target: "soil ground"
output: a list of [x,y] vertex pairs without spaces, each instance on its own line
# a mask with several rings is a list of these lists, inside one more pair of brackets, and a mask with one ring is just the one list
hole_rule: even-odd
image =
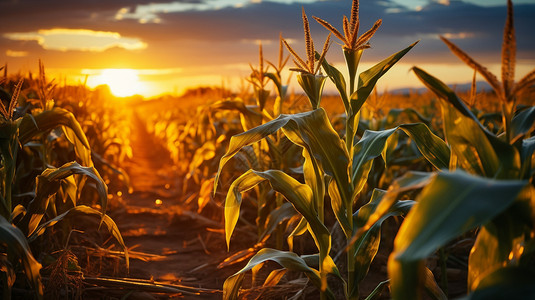
[[133,193],[122,196],[123,205],[110,213],[112,217],[118,225],[126,244],[132,252],[140,254],[146,261],[134,257],[130,259],[129,278],[137,278],[174,286],[185,286],[202,289],[200,295],[164,293],[153,293],[152,297],[164,298],[203,299],[221,299],[222,294],[221,290],[224,280],[239,268],[216,268],[228,255],[225,244],[222,223],[214,221],[187,208],[178,192],[180,179],[178,178],[168,151],[148,132],[141,117],[137,113],[132,116],[132,142],[133,158],[127,162],[125,168],[130,177],[133,189]]

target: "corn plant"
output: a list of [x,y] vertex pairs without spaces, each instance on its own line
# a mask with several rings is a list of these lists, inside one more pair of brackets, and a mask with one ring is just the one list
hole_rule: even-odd
[[489,82],[502,103],[502,129],[496,134],[485,128],[453,91],[438,79],[418,68],[414,68],[415,75],[442,100],[445,136],[452,151],[449,160],[450,171],[459,170],[452,173],[445,172],[437,175],[421,193],[419,203],[407,217],[396,238],[394,251],[389,260],[389,272],[392,279],[392,292],[395,299],[417,299],[422,261],[434,251],[449,241],[473,228],[479,229],[469,257],[467,286],[470,293],[465,299],[482,299],[488,297],[512,297],[529,298],[535,295],[532,285],[528,283],[533,281],[533,253],[534,219],[531,213],[535,204],[534,173],[533,169],[535,112],[534,106],[518,109],[515,104],[516,96],[535,82],[534,71],[530,72],[515,85],[514,72],[516,45],[514,30],[512,1],[508,1],[508,10],[502,47],[502,84],[484,67],[476,62],[452,43],[443,38],[448,47],[459,57],[478,72]]
[[[124,249],[128,268],[128,254],[120,233],[115,223],[105,214],[107,205],[107,186],[93,166],[88,141],[78,122],[71,112],[54,106],[54,102],[48,98],[51,85],[46,83],[42,64],[40,64],[40,94],[43,98],[31,102],[36,106],[31,113],[15,111],[23,85],[22,78],[15,87],[8,107],[1,103],[0,108],[1,117],[0,124],[0,143],[1,165],[0,174],[2,178],[0,206],[2,270],[3,289],[3,299],[10,299],[12,287],[15,281],[15,273],[12,268],[21,262],[23,271],[38,298],[42,298],[43,292],[40,272],[41,264],[35,260],[29,245],[45,232],[50,227],[61,221],[70,219],[80,214],[96,216],[105,224]],[[60,128],[66,140],[72,145],[77,162],[71,161],[56,168],[50,164],[57,162],[49,152],[50,148],[47,137],[56,128]],[[88,179],[94,182],[100,203],[101,211],[81,204],[81,196]],[[28,187],[22,186],[22,180],[31,177],[32,173],[34,182]],[[36,153],[33,159],[17,159],[20,153],[26,155],[30,153]],[[45,154],[36,149],[44,149]]]
[[[327,285],[327,274],[333,274],[344,282],[346,298],[355,299],[359,296],[358,284],[365,276],[379,246],[380,226],[384,219],[379,218],[374,220],[375,227],[366,229],[367,235],[357,243],[350,242],[347,256],[347,282],[341,275],[331,256],[331,235],[324,222],[324,196],[329,195],[334,214],[348,241],[357,239],[355,234],[363,231],[361,226],[367,223],[370,209],[382,201],[382,193],[378,190],[367,203],[357,203],[357,197],[366,183],[374,158],[381,156],[387,139],[398,129],[407,132],[416,143],[421,152],[438,168],[448,167],[443,154],[450,153],[445,144],[429,130],[425,124],[408,124],[384,131],[368,131],[360,140],[356,140],[355,135],[359,112],[379,78],[414,46],[414,44],[391,56],[359,75],[359,82],[355,91],[348,95],[345,80],[341,72],[326,62],[325,58],[329,43],[329,36],[321,53],[315,53],[309,30],[308,19],[303,9],[303,19],[307,54],[306,59],[301,59],[286,41],[285,44],[294,57],[297,68],[293,69],[299,72],[298,81],[308,97],[313,110],[289,115],[283,114],[273,120],[232,138],[227,152],[220,162],[219,175],[223,167],[240,149],[263,139],[281,130],[288,139],[302,148],[304,184],[280,170],[255,171],[251,169],[234,181],[229,190],[225,204],[225,225],[227,245],[238,218],[242,193],[265,181],[269,182],[272,189],[283,195],[302,216],[301,222],[290,235],[289,244],[293,236],[308,230],[312,236],[319,252],[314,259],[316,268],[311,267],[304,259],[290,251],[272,250],[261,251],[253,257],[245,268],[227,279],[224,286],[224,298],[236,298],[245,271],[255,268],[266,260],[275,260],[286,268],[304,272],[319,289],[322,298],[333,298],[334,294]],[[323,85],[327,76],[318,73],[321,65],[339,91],[347,113],[346,136],[343,140],[334,130],[325,110],[320,107]],[[358,40],[358,1],[353,1],[351,22],[344,18],[344,30],[351,47],[343,49],[353,53],[346,59],[350,72],[355,72],[362,50],[380,25],[380,21]],[[404,213],[412,204],[401,203],[390,207],[385,212],[387,217]],[[332,32],[334,27],[326,25]],[[344,36],[335,33],[340,39]],[[350,89],[356,88],[350,83]],[[357,76],[350,76],[351,81]]]
[[[253,86],[256,91],[254,95],[256,106],[248,106],[240,99],[220,101],[212,105],[212,109],[229,109],[239,111],[243,129],[245,130],[253,128],[280,115],[283,110],[283,105],[287,98],[287,85],[283,84],[282,71],[290,56],[284,57],[284,40],[280,36],[279,41],[279,52],[277,65],[267,62],[275,71],[269,72],[269,67],[265,68],[262,46],[260,45],[259,57],[260,63],[258,68],[251,67],[252,72],[248,80]],[[276,231],[276,242],[277,248],[282,248],[283,240],[283,234],[287,227],[296,216],[294,208],[290,205],[284,205],[281,195],[277,194],[273,196],[271,191],[263,185],[255,186],[256,198],[255,205],[257,209],[257,217],[255,221],[258,229],[258,242],[253,251],[247,250],[241,251],[234,256],[242,260],[244,256],[249,257],[256,253],[260,247],[264,245],[273,232]],[[243,151],[249,168],[259,169],[272,168],[287,170],[296,165],[297,147],[278,131],[272,138],[265,139],[263,143],[246,146],[252,151]],[[261,86],[263,91],[262,95],[268,96],[270,93],[265,88],[268,78],[272,81],[276,91],[276,96],[272,109],[265,106],[260,110],[260,95],[258,91]],[[223,265],[227,265],[235,259],[228,258]],[[286,227],[281,224],[286,220],[290,220]]]

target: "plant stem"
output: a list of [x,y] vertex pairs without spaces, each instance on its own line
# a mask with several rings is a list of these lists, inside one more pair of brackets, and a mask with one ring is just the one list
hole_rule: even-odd
[[514,114],[515,102],[514,100],[510,102],[504,102],[502,105],[502,113],[504,130],[506,138],[506,142],[509,143],[511,142],[513,138],[512,133],[512,123],[511,125],[513,114]]
[[[354,300],[358,300],[359,292],[358,285],[355,285],[355,258],[354,254],[356,251],[356,243],[352,243],[347,250],[346,254],[347,256],[348,281],[348,288],[347,293],[348,299]],[[346,209],[346,213],[347,219],[349,223],[349,228],[353,228],[353,222],[352,205],[350,204]],[[350,242],[354,233],[352,229],[350,236],[345,236],[348,243]]]

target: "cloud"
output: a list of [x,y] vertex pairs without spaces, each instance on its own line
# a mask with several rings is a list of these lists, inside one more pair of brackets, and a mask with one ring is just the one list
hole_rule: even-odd
[[16,51],[9,49],[4,53],[9,57],[24,57],[28,56],[29,52],[27,51]]
[[[42,58],[46,64],[54,67],[105,68],[134,68],[149,69],[182,68],[189,75],[195,71],[216,74],[231,72],[226,66],[254,63],[258,60],[258,40],[262,41],[265,59],[276,61],[279,32],[285,39],[296,41],[291,45],[300,54],[304,53],[303,31],[300,8],[304,7],[311,22],[312,36],[316,44],[321,45],[329,32],[309,17],[317,16],[329,22],[338,29],[342,29],[342,15],[350,15],[351,1],[334,0],[298,2],[265,0],[261,1],[193,0],[172,1],[156,0],[105,0],[83,1],[59,0],[44,1],[38,0],[14,1],[0,1],[0,56],[8,50],[28,52],[27,59]],[[461,63],[437,37],[445,35],[482,64],[500,62],[501,42],[506,14],[505,0],[500,6],[484,6],[485,0],[448,1],[430,0],[383,0],[378,1],[361,1],[360,6],[361,33],[370,28],[377,19],[383,18],[382,26],[370,42],[372,47],[364,53],[362,60],[367,63],[375,63],[420,39],[419,44],[403,58],[403,63],[412,64],[434,63],[439,64]],[[106,51],[100,52],[88,51],[49,51],[43,48],[45,36],[39,34],[40,30],[50,28],[88,29],[97,32],[113,32],[130,42],[123,47],[110,37],[106,38]],[[532,37],[531,28],[535,28],[535,4],[520,4],[515,0],[515,24],[518,48],[517,59],[522,62],[535,60],[535,41]],[[327,57],[331,63],[342,63],[344,59],[335,37]],[[30,41],[7,39],[5,33],[33,33]],[[130,51],[128,45],[145,42],[146,48],[142,51]],[[241,3],[241,5],[221,5],[216,9],[208,9],[210,5],[225,2]],[[411,2],[421,5],[420,11],[403,4]],[[173,5],[182,9],[164,9]],[[140,14],[145,9],[147,15]],[[140,23],[143,16],[146,20]]]
[[87,51],[102,52],[113,47],[117,47],[129,50],[137,50],[146,48],[147,44],[136,38],[130,38],[122,37],[118,32],[100,31],[96,31],[85,29],[74,29],[56,28],[54,29],[41,29],[36,32],[16,33],[5,33],[4,37],[12,40],[27,41],[35,41],[46,50],[55,50],[66,51],[70,50]]

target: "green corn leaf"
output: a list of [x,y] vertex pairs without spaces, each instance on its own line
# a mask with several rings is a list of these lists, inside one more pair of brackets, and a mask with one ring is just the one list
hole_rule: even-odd
[[227,152],[220,160],[218,172],[216,176],[214,187],[215,192],[221,171],[224,166],[241,148],[259,141],[274,133],[282,128],[286,136],[293,142],[306,149],[312,158],[318,161],[325,173],[334,178],[339,188],[341,195],[345,202],[348,201],[351,190],[349,186],[348,169],[348,155],[346,149],[335,130],[333,128],[324,109],[320,108],[309,112],[289,115],[281,115],[277,118],[271,121],[232,137]]
[[445,100],[449,103],[454,106],[456,110],[466,117],[472,119],[483,130],[488,134],[492,135],[479,121],[478,119],[459,97],[445,84],[437,78],[429,74],[423,70],[417,67],[411,68],[418,78],[423,82],[425,86],[433,92],[441,99]]
[[[326,276],[329,269],[328,259],[331,246],[331,237],[329,231],[318,217],[318,213],[314,208],[312,191],[308,185],[302,184],[282,171],[276,170],[271,170],[260,172],[249,170],[235,181],[243,182],[244,188],[251,188],[262,181],[267,180],[275,191],[284,196],[307,221],[308,227],[319,251],[322,259],[321,263],[323,267],[320,275],[322,280],[321,290],[325,291],[327,288]],[[239,184],[235,185],[233,184],[234,188],[227,194],[227,200],[225,203],[225,228],[230,230],[226,233],[227,243],[230,239],[230,236],[238,218],[239,210],[235,208],[241,200],[236,200],[242,195],[238,195],[242,189]],[[227,224],[227,216],[230,218]],[[232,206],[227,210],[227,206]]]
[[[302,154],[304,158],[303,169],[303,174],[306,184],[312,189],[313,197],[313,206],[314,210],[318,212],[318,214],[322,215],[323,211],[325,192],[324,172],[321,166],[319,165],[317,160],[312,158],[307,149],[306,144],[299,135],[294,132],[285,132],[290,138],[293,142],[303,147]],[[322,218],[320,216],[320,221]]]
[[535,151],[535,136],[530,138],[522,140],[521,148],[522,172],[521,170],[522,178],[526,179],[535,175],[535,166],[532,165],[535,161],[533,158]]
[[511,214],[506,212],[488,224],[482,226],[478,233],[476,241],[470,253],[468,271],[468,290],[472,291],[476,289],[480,283],[480,280],[490,273],[508,264],[510,254],[515,245],[515,239],[521,238],[525,233],[524,227],[525,225],[524,220],[518,220],[518,216]]
[[[322,62],[322,66],[330,80],[334,83],[338,91],[343,102],[346,113],[346,115],[350,115],[350,107],[349,100],[347,94],[346,82],[344,77],[342,73],[337,69],[333,66],[328,63],[325,58]],[[320,59],[320,54],[316,52],[316,59]]]
[[459,165],[465,170],[470,173],[492,178],[520,178],[520,155],[514,146],[500,140],[495,135],[486,134],[486,130],[482,130],[478,123],[462,114],[452,106],[443,102],[442,105],[444,120],[445,135],[447,140],[451,147],[452,151],[456,153]]
[[425,289],[432,298],[432,299],[439,300],[448,300],[447,296],[446,296],[442,290],[438,285],[432,272],[426,267],[425,267],[423,272],[424,277],[423,282],[424,280],[424,287]]
[[[356,242],[355,252],[351,254],[355,256],[356,267],[355,267],[357,283],[363,280],[368,272],[370,265],[374,258],[378,250],[380,242],[382,223],[391,216],[397,216],[407,214],[415,202],[411,200],[406,200],[404,201],[396,201],[385,214],[370,227]],[[354,232],[357,232],[358,229],[365,226],[387,192],[383,190],[374,189],[370,202],[360,208],[353,216]]]
[[287,241],[289,248],[290,251],[293,251],[293,237],[295,236],[299,236],[305,233],[306,233],[308,225],[308,224],[305,218],[303,217],[302,216],[299,222],[292,232],[288,235],[287,240]]
[[468,264],[468,291],[476,290],[482,279],[494,271],[505,266],[518,264],[518,260],[522,259],[522,254],[530,251],[523,251],[529,247],[525,238],[531,234],[532,229],[531,225],[535,211],[535,189],[532,185],[528,185],[528,187],[522,190],[518,196],[514,204],[492,220],[492,221],[482,226],[479,231],[475,243],[470,252]]
[[93,163],[91,155],[91,150],[85,145],[83,141],[78,138],[78,135],[74,130],[69,127],[65,126],[60,126],[63,132],[68,141],[72,144],[75,151],[76,157],[79,158],[81,165],[89,167],[93,167]]
[[96,169],[92,167],[82,167],[76,162],[70,162],[59,168],[53,169],[46,169],[42,174],[37,177],[36,197],[29,203],[26,215],[22,222],[28,229],[28,235],[32,234],[39,224],[49,204],[49,197],[59,191],[61,182],[72,175],[83,175],[92,179],[96,184],[96,188],[99,196],[102,209],[102,214],[104,214],[107,208],[107,187],[103,180]]
[[263,286],[275,286],[282,278],[286,273],[287,271],[287,269],[275,269],[277,270],[273,270],[268,276],[264,282]]
[[419,123],[413,124],[403,124],[398,127],[406,133],[416,144],[421,153],[434,167],[440,170],[448,169],[450,157],[450,150],[446,143],[432,132],[425,124]]
[[418,43],[416,42],[408,47],[396,53],[385,59],[366,71],[362,72],[359,77],[357,90],[352,93],[349,100],[350,112],[347,116],[346,136],[346,141],[353,141],[359,125],[360,114],[360,110],[375,86],[380,77],[381,77],[413,47]]
[[[290,140],[308,151],[304,155],[308,162],[314,164],[316,160],[320,166],[312,166],[304,165],[307,167],[305,176],[311,179],[306,183],[317,182],[312,187],[316,197],[322,198],[325,190],[324,183],[321,173],[320,168],[328,175],[334,179],[344,203],[350,202],[351,187],[349,183],[348,169],[349,161],[347,150],[344,144],[332,126],[325,111],[321,108],[301,117],[295,118],[281,129]],[[319,198],[318,202],[323,200]],[[311,157],[313,160],[307,159]]]
[[90,147],[87,138],[80,125],[72,113],[64,109],[55,107],[51,110],[46,110],[36,115],[26,115],[19,119],[19,139],[22,145],[24,145],[37,135],[48,132],[49,130],[63,126],[70,129],[72,133],[70,132],[66,135],[69,140],[73,140],[73,144],[76,148],[75,151],[80,155],[81,163],[86,166],[93,166],[90,157]]
[[283,126],[288,122],[291,117],[287,115],[282,114],[274,120],[248,130],[247,131],[231,137],[230,143],[226,153],[220,160],[219,165],[218,171],[215,178],[214,185],[214,193],[216,192],[220,174],[225,164],[244,147],[255,143],[276,132]]
[[128,250],[118,227],[111,217],[105,214],[88,206],[83,205],[79,205],[68,210],[52,219],[47,221],[42,224],[29,236],[28,240],[33,242],[36,238],[44,233],[46,229],[53,226],[64,219],[73,218],[77,216],[84,215],[94,216],[100,219],[102,223],[106,225],[108,230],[117,241],[122,248],[124,252],[127,269],[129,268],[129,261]]
[[458,300],[486,300],[490,299],[497,300],[520,299],[535,299],[535,287],[532,282],[535,282],[535,272],[530,269],[522,267],[516,267],[512,266],[498,269],[484,278],[480,283],[478,289]]
[[290,219],[296,215],[296,211],[293,207],[291,203],[285,202],[280,206],[270,212],[267,219],[267,223],[265,231],[260,236],[259,240],[263,240],[267,236],[268,236],[276,229],[277,225],[285,221]]
[[[268,248],[264,248],[258,252],[255,256],[253,256],[245,267],[225,280],[223,287],[223,299],[238,299],[238,292],[243,280],[244,273],[250,270],[256,266],[267,261],[273,261],[279,264],[288,270],[302,272],[308,277],[315,286],[320,287],[321,283],[320,276],[318,271],[308,266],[304,260],[295,253],[277,250]],[[334,296],[328,291],[327,294],[331,296],[330,298],[334,300]]]
[[409,171],[402,176],[394,180],[388,189],[386,194],[382,198],[373,212],[367,219],[365,226],[360,226],[358,230],[352,238],[349,244],[351,245],[358,239],[359,239],[364,232],[369,229],[386,214],[390,211],[392,206],[398,201],[398,195],[404,192],[421,188],[428,184],[436,175],[436,173],[432,173]]
[[331,206],[336,218],[337,218],[338,222],[345,234],[346,238],[350,238],[353,232],[346,213],[347,209],[345,204],[340,196],[340,193],[336,184],[334,181],[331,181],[328,186],[328,190],[331,201]]
[[262,122],[262,114],[250,107],[246,105],[243,101],[238,99],[239,100],[227,100],[219,101],[209,106],[211,110],[235,110],[240,112],[242,117],[242,125],[245,130],[252,128],[256,126]]
[[447,140],[458,159],[461,167],[471,173],[481,175],[492,178],[520,178],[520,159],[518,151],[512,146],[507,143],[502,141],[484,127],[477,118],[457,95],[446,85],[441,81],[422,70],[416,67],[412,67],[415,73],[423,83],[441,99],[444,118],[445,134]]
[[231,237],[239,217],[242,200],[242,193],[247,191],[251,189],[266,179],[261,177],[254,174],[253,170],[249,170],[240,176],[232,183],[226,196],[224,213],[225,217],[225,236],[228,250],[230,246],[230,239]]
[[302,88],[305,92],[313,109],[318,109],[320,106],[323,91],[325,83],[326,76],[320,74],[316,75],[312,74],[301,73],[297,75],[297,79],[298,83]]
[[370,94],[373,90],[378,80],[396,63],[419,42],[415,42],[406,48],[394,54],[380,62],[364,72],[360,73],[359,77],[357,90],[351,95],[350,99],[351,111],[354,116],[360,109]]
[[2,157],[2,173],[5,186],[2,191],[0,202],[0,215],[5,218],[9,218],[13,206],[12,199],[12,188],[15,178],[17,154],[19,141],[17,137],[18,135],[18,127],[16,123],[12,122],[0,122],[0,153]]
[[260,172],[249,170],[241,176],[233,183],[233,187],[227,195],[227,199],[225,203],[225,217],[227,241],[229,241],[239,214],[239,204],[241,201],[241,192],[251,188],[263,181],[268,180],[273,189],[283,195],[307,221],[319,251],[329,254],[331,243],[329,231],[317,217],[317,213],[313,208],[312,201],[312,192],[309,186],[300,183],[296,180],[283,172],[278,170],[271,170]]
[[284,95],[283,87],[281,77],[276,73],[268,72],[263,74],[265,75],[265,76],[272,80],[274,84],[277,89],[277,92],[279,96],[282,95]]
[[418,202],[407,216],[396,237],[394,244],[394,250],[389,259],[388,268],[391,279],[392,295],[394,299],[417,299],[418,295],[416,291],[423,274],[423,260],[451,240],[469,230],[487,223],[503,211],[513,203],[522,189],[526,186],[527,182],[514,180],[502,181],[488,179],[471,175],[461,171],[457,171],[453,173],[441,172],[424,188],[417,200]]
[[374,300],[379,299],[380,296],[384,289],[389,285],[390,281],[389,279],[379,283],[374,289],[365,299],[366,300]]
[[[406,214],[414,204],[414,201],[408,200],[404,201],[397,201],[388,211],[358,238],[348,254],[355,256],[355,281],[353,285],[355,287],[363,280],[368,273],[370,266],[378,251],[381,237],[381,227],[383,222],[388,218],[392,216],[397,216]],[[358,232],[358,230],[366,225],[371,216],[375,211],[386,193],[386,191],[375,189],[369,203],[361,207],[353,216],[354,232]],[[357,297],[358,295],[358,290],[353,290],[351,295]]]
[[363,136],[354,147],[354,153],[352,167],[352,181],[354,185],[354,195],[360,192],[366,182],[372,166],[373,159],[382,154],[387,144],[387,140],[399,129],[403,130],[409,137],[413,139],[423,156],[434,166],[438,169],[447,169],[449,164],[450,154],[450,150],[446,143],[432,133],[430,129],[424,124],[417,123],[415,124],[405,124],[391,129],[380,131],[376,131],[366,130]]
[[526,135],[535,130],[535,105],[522,111],[513,117],[511,125],[512,125],[512,143],[519,139]]
[[381,131],[376,131],[366,130],[364,134],[357,144],[354,147],[354,153],[352,165],[351,180],[354,186],[354,196],[361,191],[365,184],[372,166],[373,159],[381,155],[386,145],[387,139],[395,132],[397,128],[392,128],[392,129]]
[[430,126],[431,120],[425,117],[416,110],[412,108],[399,109],[393,108],[389,110],[387,115],[383,122],[382,128],[387,128],[392,127],[397,124],[402,123],[398,121],[399,117],[403,115],[408,119],[410,123],[423,123],[428,126]]
[[4,218],[5,217],[0,216],[0,243],[12,252],[17,258],[21,260],[25,274],[32,286],[38,298],[42,300],[43,294],[43,288],[40,274],[41,264],[35,260],[32,254],[27,240],[23,233]]

